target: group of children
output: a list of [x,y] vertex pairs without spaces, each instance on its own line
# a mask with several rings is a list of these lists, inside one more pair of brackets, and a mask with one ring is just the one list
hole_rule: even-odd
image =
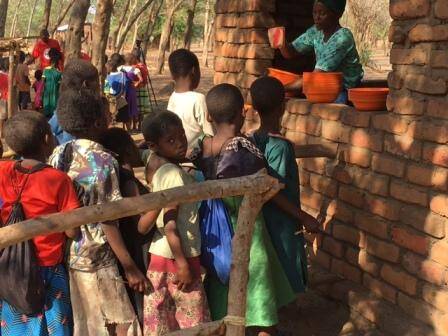
[[[250,250],[249,278],[247,299],[246,326],[261,336],[276,335],[277,313],[279,308],[293,301],[296,293],[305,291],[307,279],[305,244],[301,228],[317,231],[318,222],[300,209],[297,167],[292,144],[280,135],[280,121],[284,108],[284,88],[277,80],[267,77],[259,78],[251,88],[253,105],[260,115],[262,127],[248,137],[240,133],[244,119],[244,100],[238,88],[228,84],[221,84],[211,89],[206,96],[196,92],[200,79],[200,69],[197,57],[188,50],[180,49],[170,54],[169,65],[176,86],[166,111],[151,114],[144,119],[141,128],[148,148],[145,161],[128,132],[119,128],[110,128],[110,103],[117,104],[120,96],[132,97],[141,80],[133,57],[127,55],[124,67],[121,55],[112,55],[108,61],[109,73],[106,83],[107,103],[101,97],[98,74],[91,64],[82,60],[74,60],[65,67],[57,109],[58,124],[73,139],[53,149],[53,135],[43,115],[36,112],[24,111],[13,116],[5,126],[5,141],[21,158],[18,162],[0,161],[0,191],[2,224],[6,224],[17,194],[21,192],[24,211],[27,219],[56,212],[68,211],[81,206],[96,205],[149,192],[133,174],[133,167],[146,165],[146,178],[152,192],[189,185],[203,178],[210,180],[246,176],[264,168],[286,185],[266,206],[257,218]],[[46,302],[39,314],[27,316],[4,301],[0,301],[0,335],[141,335],[160,335],[222,318],[226,315],[228,285],[211,270],[201,268],[201,252],[204,248],[201,238],[201,219],[198,203],[174,205],[117,221],[86,224],[78,229],[33,239],[46,289]],[[231,197],[222,199],[231,227],[235,229],[242,197]],[[127,105],[117,108],[117,116],[126,106],[129,112],[136,101],[126,100]],[[50,165],[37,172],[31,169],[42,161]],[[132,120],[137,128],[140,119]],[[68,252],[64,259],[64,245]]]

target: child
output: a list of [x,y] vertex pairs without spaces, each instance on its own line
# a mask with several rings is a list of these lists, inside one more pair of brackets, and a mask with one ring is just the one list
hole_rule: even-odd
[[[245,176],[255,173],[266,166],[263,155],[252,142],[240,135],[240,130],[243,124],[243,118],[244,100],[238,88],[229,84],[221,84],[211,89],[206,98],[208,112],[212,120],[216,133],[214,137],[205,137],[193,154],[194,161],[204,174],[207,179],[221,179]],[[295,299],[294,293],[283,270],[269,238],[263,218],[260,215],[257,219],[251,247],[250,257],[246,315],[246,327],[254,327],[259,336],[272,335],[275,331],[274,327],[278,322],[277,309]],[[228,285],[222,283],[213,274],[207,274],[206,289],[213,320],[220,320],[226,315],[227,305]],[[242,197],[231,197],[223,200],[225,204],[233,226],[235,228]]]
[[[6,123],[5,130],[6,143],[23,159],[19,161],[0,161],[0,198],[3,203],[1,211],[1,222],[6,223],[20,191],[22,191],[21,201],[26,219],[30,219],[55,213],[73,210],[79,206],[78,199],[70,179],[66,174],[48,166],[42,166],[53,149],[53,139],[45,117],[40,113],[33,111],[18,112]],[[73,327],[72,310],[70,302],[68,274],[63,262],[64,247],[67,236],[74,238],[80,230],[76,229],[61,233],[57,233],[34,237],[33,241],[41,275],[46,289],[45,296],[45,306],[40,314],[25,316],[5,301],[0,301],[0,314],[2,322],[0,326],[0,335],[5,336],[28,335],[51,335],[71,336]],[[40,170],[31,172],[39,166]]]
[[[137,317],[131,304],[117,266],[117,258],[123,267],[130,287],[136,290],[144,290],[147,285],[147,280],[137,267],[127,251],[115,220],[101,223],[92,223],[81,227],[81,234],[79,238],[71,242],[68,259],[69,267],[71,297],[73,305],[74,323],[74,335],[138,335],[140,331]],[[107,119],[99,96],[86,87],[76,90],[65,89],[61,94],[58,104],[58,119],[63,130],[73,135],[77,139],[56,148],[49,161],[52,165],[68,173],[77,186],[82,196],[83,205],[96,205],[121,199],[118,178],[118,162],[98,143],[99,135],[107,129]]]
[[257,146],[264,154],[269,166],[269,173],[285,185],[285,188],[263,207],[263,213],[270,236],[286,274],[292,287],[296,293],[304,292],[307,282],[307,267],[305,245],[303,234],[295,235],[302,225],[309,231],[316,231],[318,223],[314,218],[300,209],[300,199],[298,175],[298,169],[292,144],[280,135],[280,121],[283,114],[285,105],[284,101],[285,93],[284,87],[277,79],[270,77],[264,77],[255,81],[250,88],[253,106],[259,113],[261,120],[261,127],[252,135]]
[[8,108],[7,104],[8,100],[8,91],[9,87],[8,82],[8,75],[7,70],[8,72],[9,63],[6,58],[0,58],[0,138],[3,138],[3,126],[5,121],[8,117]]
[[[131,197],[149,193],[148,191],[134,175],[133,168],[141,167],[143,164],[140,158],[140,154],[138,149],[129,133],[123,129],[119,128],[111,128],[102,134],[100,142],[106,149],[114,153],[120,166],[119,169],[119,177],[120,191],[123,197]],[[146,243],[153,235],[146,236],[139,234],[137,227],[140,216],[126,217],[119,220],[119,227],[125,243],[126,247],[135,263],[142,272],[146,272],[147,266],[146,259],[148,245]],[[129,286],[126,286],[130,299],[139,318],[140,325],[143,326],[143,295],[141,292],[132,290]],[[125,277],[124,270],[120,268],[121,275]]]
[[125,72],[119,71],[118,68],[124,63],[120,54],[113,54],[110,59],[107,65],[108,70],[108,74],[105,81],[104,92],[108,98],[111,107],[110,110],[115,117],[115,121],[123,123],[123,128],[129,131],[131,128],[131,118],[129,112],[129,105],[126,98],[128,89],[132,84]]
[[19,109],[23,110],[28,108],[28,106],[31,102],[30,90],[31,84],[29,78],[29,69],[27,64],[25,63],[26,57],[25,53],[21,50],[19,53],[19,63],[16,70],[15,80],[18,91],[18,101]]
[[139,130],[137,128],[139,119],[139,115],[137,95],[137,88],[142,85],[143,79],[140,70],[134,66],[136,63],[136,59],[132,53],[127,53],[124,58],[124,64],[117,69],[126,73],[126,75],[131,83],[127,89],[126,95],[126,99],[128,103],[129,109],[129,113],[132,120],[132,132],[136,132]]
[[[149,336],[159,336],[178,329],[190,328],[209,321],[209,314],[204,290],[201,279],[199,258],[201,246],[198,218],[198,208],[196,203],[166,206],[161,212],[150,212],[141,219],[139,225],[139,232],[146,234],[157,216],[157,228],[149,250],[151,256],[147,275],[152,285],[152,290],[144,299],[144,335]],[[179,162],[184,161],[187,150],[187,142],[180,118],[173,113],[166,111],[147,118],[143,122],[143,134],[151,150],[167,162],[160,164],[151,179],[152,191],[155,192],[194,183],[194,179],[179,166]]]
[[42,101],[44,88],[45,84],[43,80],[42,79],[43,72],[39,69],[40,70],[36,70],[34,75],[35,77],[35,81],[33,85],[34,93],[35,91],[34,104],[34,109],[38,111],[40,111],[43,107],[43,103]]
[[173,52],[169,57],[169,66],[172,78],[175,82],[175,90],[172,94],[169,100],[167,109],[177,114],[182,121],[187,138],[189,152],[197,145],[198,141],[204,134],[209,135],[213,135],[213,129],[210,123],[207,119],[207,109],[204,95],[195,91],[199,84],[201,75],[200,71],[199,62],[195,54],[188,50],[184,49],[180,49]]
[[137,95],[139,115],[139,123],[138,128],[141,129],[141,122],[143,118],[152,112],[152,107],[150,101],[148,90],[149,76],[149,72],[147,67],[145,63],[144,64],[144,59],[138,57],[138,53],[133,53],[135,62],[135,68],[140,71],[142,79],[141,83],[137,88]]
[[51,119],[56,109],[58,99],[59,95],[59,87],[62,75],[57,67],[61,59],[61,54],[56,48],[51,48],[48,53],[50,58],[50,66],[45,68],[43,72],[42,78],[44,79],[43,104],[44,114],[47,118],[47,119]]

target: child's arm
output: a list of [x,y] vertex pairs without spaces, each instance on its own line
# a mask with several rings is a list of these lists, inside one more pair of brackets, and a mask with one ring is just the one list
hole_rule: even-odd
[[181,239],[180,239],[176,224],[177,214],[178,210],[177,206],[165,208],[164,221],[165,225],[164,230],[167,240],[174,257],[178,269],[176,277],[178,288],[182,291],[187,290],[189,285],[193,282],[193,277],[187,260],[183,252]]
[[129,283],[129,287],[135,290],[140,292],[144,292],[149,286],[149,281],[142,273],[138,268],[127,250],[118,227],[115,222],[107,222],[102,224],[102,229],[106,236],[106,238],[117,258],[123,267],[125,272],[126,277]]
[[134,86],[137,88],[143,83],[143,79],[142,75],[140,71],[139,71],[135,73],[137,77],[137,81],[134,82]]
[[138,230],[140,234],[146,235],[153,227],[159,215],[161,210],[160,209],[158,210],[154,210],[147,213],[141,216],[139,221],[138,224]]

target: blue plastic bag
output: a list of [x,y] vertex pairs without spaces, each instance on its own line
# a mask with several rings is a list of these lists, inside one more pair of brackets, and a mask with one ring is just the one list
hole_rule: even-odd
[[199,208],[201,237],[201,262],[204,267],[218,278],[223,284],[227,284],[229,281],[232,256],[232,238],[234,234],[232,224],[225,205],[221,199],[204,200]]

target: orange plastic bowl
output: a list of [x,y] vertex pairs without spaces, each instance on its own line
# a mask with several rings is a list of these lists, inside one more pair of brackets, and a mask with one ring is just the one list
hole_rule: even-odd
[[303,91],[309,101],[313,103],[331,103],[335,101],[338,97],[342,89],[342,73],[309,72],[305,72],[303,75]]
[[348,95],[349,99],[354,105],[357,110],[362,111],[382,111],[386,110],[386,103],[389,92],[389,88],[354,88],[349,90]]
[[[300,75],[285,71],[273,68],[268,68],[268,75],[277,79],[285,86],[292,83],[297,80],[301,78],[302,76]],[[288,97],[293,97],[298,96],[299,92],[295,93],[293,92],[287,92],[286,95]]]

